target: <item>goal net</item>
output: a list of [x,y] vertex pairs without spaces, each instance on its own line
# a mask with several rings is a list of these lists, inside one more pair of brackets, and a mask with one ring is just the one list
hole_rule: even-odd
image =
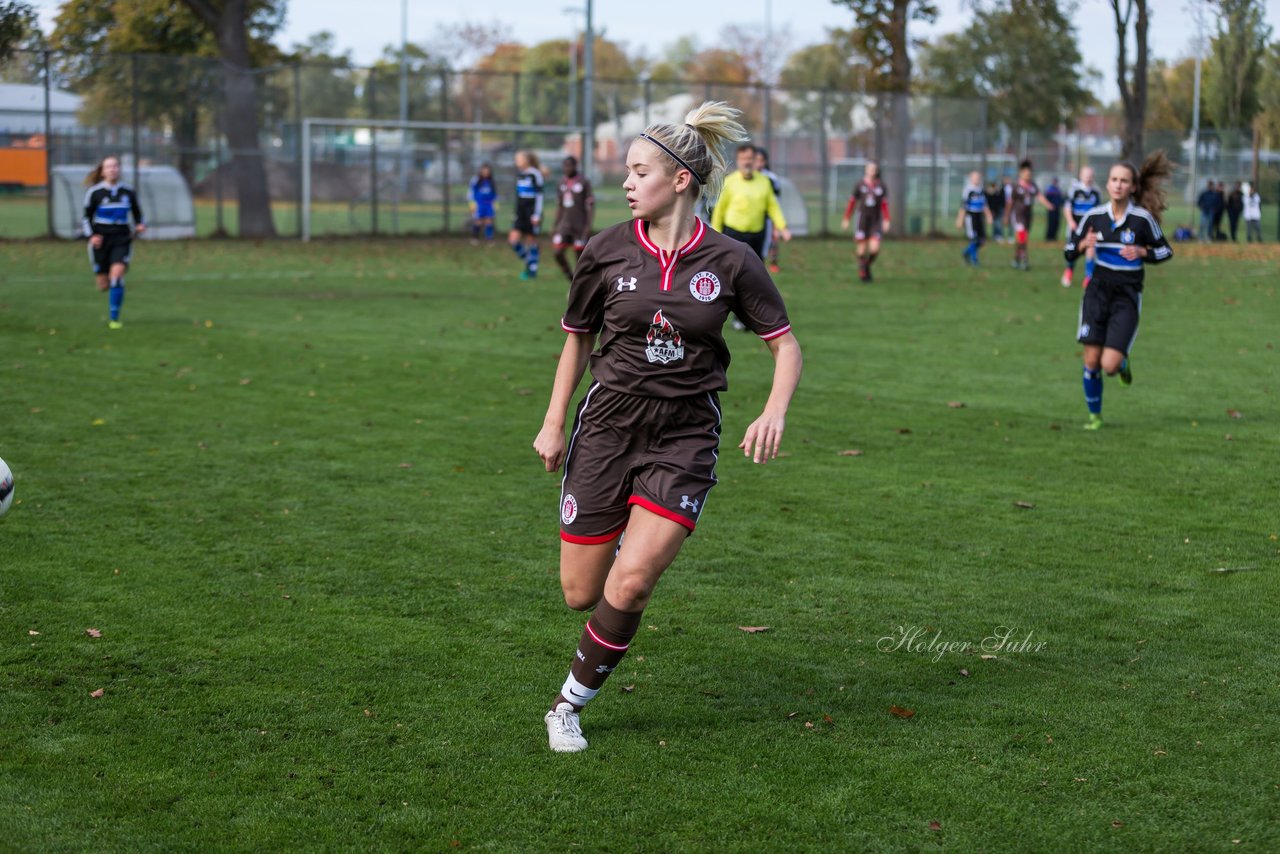
[[[172,166],[147,165],[139,167],[137,193],[147,227],[142,237],[149,239],[174,239],[194,237],[196,233],[195,209],[191,192],[181,173]],[[73,239],[83,237],[84,202],[87,188],[84,182],[93,169],[93,164],[54,166],[51,171],[50,201],[55,235],[61,238]],[[127,163],[122,165],[121,182],[131,186],[134,179],[134,168]]]

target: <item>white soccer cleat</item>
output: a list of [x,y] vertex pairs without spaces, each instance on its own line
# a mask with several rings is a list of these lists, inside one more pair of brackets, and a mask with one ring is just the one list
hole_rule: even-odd
[[544,719],[547,729],[550,749],[554,752],[570,753],[583,751],[589,746],[582,734],[578,714],[569,703],[562,702],[546,714]]

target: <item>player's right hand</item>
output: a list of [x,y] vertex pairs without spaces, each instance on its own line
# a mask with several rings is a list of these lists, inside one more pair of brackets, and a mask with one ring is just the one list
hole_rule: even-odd
[[103,241],[103,236],[99,234],[94,234],[89,238],[89,242],[93,248],[101,248]]
[[1096,231],[1090,230],[1082,240],[1078,243],[1078,247],[1082,250],[1087,250],[1094,249],[1098,240],[1099,233]]
[[565,454],[566,445],[563,428],[559,428],[544,424],[533,443],[533,447],[543,461],[547,472],[553,472],[559,469]]

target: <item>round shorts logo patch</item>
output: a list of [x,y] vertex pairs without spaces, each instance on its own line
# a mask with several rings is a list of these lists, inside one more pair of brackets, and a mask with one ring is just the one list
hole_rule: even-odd
[[693,276],[689,284],[691,295],[700,302],[709,303],[713,301],[720,295],[721,287],[719,279],[712,272],[700,271]]
[[562,503],[561,514],[563,524],[568,525],[573,523],[578,514],[578,504],[576,498],[571,494],[566,494],[563,499]]

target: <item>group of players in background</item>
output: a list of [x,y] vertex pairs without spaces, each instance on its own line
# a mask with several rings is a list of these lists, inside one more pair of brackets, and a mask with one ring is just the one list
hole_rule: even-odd
[[[1084,257],[1083,288],[1077,339],[1084,347],[1084,394],[1089,416],[1086,429],[1101,428],[1102,375],[1117,375],[1124,386],[1133,383],[1128,356],[1138,329],[1144,264],[1164,261],[1173,255],[1157,221],[1165,203],[1162,183],[1172,169],[1161,153],[1139,167],[1124,162],[1111,168],[1105,188],[1097,185],[1093,168],[1085,165],[1062,199],[1051,200],[1034,181],[1031,161],[1020,162],[1016,179],[1000,186],[984,185],[980,171],[970,172],[955,223],[969,241],[961,256],[966,264],[976,266],[989,229],[1009,234],[1014,247],[1013,268],[1030,270],[1028,243],[1037,204],[1055,215],[1064,206],[1069,235],[1060,283],[1065,287],[1073,285],[1078,260]],[[736,147],[735,170],[728,174],[708,218],[711,228],[750,247],[772,273],[779,273],[778,245],[792,238],[778,200],[782,190],[778,177],[769,169],[768,151],[746,141]],[[842,229],[853,231],[859,281],[870,282],[884,234],[891,228],[889,196],[877,163],[869,161],[850,195],[842,220]],[[594,226],[594,198],[589,180],[580,174],[577,159],[566,157],[557,191],[552,243],[559,268],[571,282],[573,270],[566,253],[581,254]],[[516,209],[508,241],[523,263],[522,280],[537,277],[545,175],[533,151],[516,152]],[[474,240],[492,240],[497,191],[487,163],[470,183]],[[735,317],[732,325],[745,328]]]

